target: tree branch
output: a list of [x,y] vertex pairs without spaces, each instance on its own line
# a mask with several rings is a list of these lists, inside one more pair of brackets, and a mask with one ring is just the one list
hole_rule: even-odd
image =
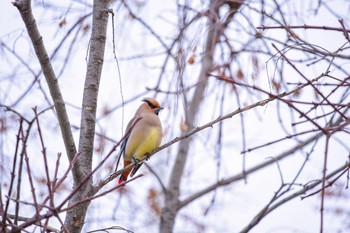
[[[312,189],[321,184],[323,179],[321,179],[311,183],[313,184],[306,185],[301,189],[293,193],[272,205],[272,203],[269,203],[269,205],[263,208],[263,210],[259,212],[259,214],[255,216],[253,220],[241,231],[239,232],[243,233],[247,233],[248,232],[255,226],[265,217],[274,210],[280,206],[293,199],[300,196],[301,195],[306,193],[307,191]],[[325,179],[329,179],[334,176],[341,172],[344,174],[343,170],[349,170],[350,163],[346,163],[326,176]]]
[[[58,83],[57,79],[47,52],[45,47],[43,41],[42,37],[39,31],[34,17],[32,13],[31,4],[31,0],[15,0],[13,4],[19,11],[24,22],[29,36],[32,42],[35,52],[48,85],[51,97],[54,103],[55,108],[66,151],[67,154],[70,161],[73,159],[77,151],[71,129],[70,124],[65,105]],[[79,169],[76,166],[75,170]],[[78,171],[73,172],[78,174]]]
[[295,153],[317,139],[318,139],[325,134],[321,133],[319,133],[305,140],[301,143],[280,154],[276,156],[271,159],[257,165],[246,170],[245,173],[241,173],[222,180],[203,189],[185,199],[181,201],[179,205],[179,209],[187,205],[193,201],[206,194],[220,187],[225,186],[237,181],[244,179],[248,175],[250,175],[257,171],[259,171],[263,168],[265,168],[273,164],[277,161],[284,159],[290,155]]

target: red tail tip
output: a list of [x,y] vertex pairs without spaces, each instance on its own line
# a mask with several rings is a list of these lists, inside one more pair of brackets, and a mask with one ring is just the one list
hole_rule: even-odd
[[125,185],[126,180],[122,179],[122,178],[121,176],[118,180],[118,185]]

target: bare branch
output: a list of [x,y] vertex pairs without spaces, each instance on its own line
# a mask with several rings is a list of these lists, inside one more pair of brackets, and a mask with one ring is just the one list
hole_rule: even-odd
[[[271,204],[275,199],[272,200],[268,206],[264,207],[262,211],[256,216],[254,218],[242,231],[239,232],[243,233],[247,233],[248,232],[255,226],[259,223],[261,219],[270,213],[278,207],[291,200],[299,196],[316,187],[321,184],[323,179],[318,180],[312,183],[313,184],[306,185],[301,189],[295,192],[284,198],[272,205]],[[329,179],[331,178],[339,173],[345,174],[344,173],[344,169],[345,171],[349,170],[349,165],[347,162],[346,164],[342,166],[330,173],[324,178]]]
[[337,31],[344,32],[344,30],[348,33],[350,33],[350,30],[349,30],[342,28],[333,27],[323,26],[312,25],[308,25],[304,24],[306,25],[299,25],[295,26],[291,25],[281,26],[258,26],[257,29],[267,30],[268,29],[288,29],[286,30],[293,29],[307,29],[324,30]]
[[232,183],[240,180],[245,179],[245,177],[252,174],[257,171],[260,171],[261,169],[273,164],[277,161],[280,161],[293,154],[308,145],[312,142],[318,139],[324,134],[320,133],[319,133],[305,140],[301,143],[278,155],[273,157],[273,159],[268,160],[255,166],[251,168],[247,169],[245,173],[238,174],[228,178],[220,180],[220,181],[203,189],[203,190],[199,191],[191,196],[181,201],[179,205],[179,209],[187,205],[193,201],[206,194],[220,187],[228,185]]
[[61,131],[67,154],[70,160],[72,160],[77,151],[72,133],[68,116],[66,110],[65,105],[58,83],[56,76],[42,40],[42,37],[37,27],[35,19],[32,13],[30,0],[17,0],[12,3],[19,11],[24,22],[29,36],[31,40],[36,54],[41,66],[41,68],[45,77],[50,91],[51,97],[54,103]]

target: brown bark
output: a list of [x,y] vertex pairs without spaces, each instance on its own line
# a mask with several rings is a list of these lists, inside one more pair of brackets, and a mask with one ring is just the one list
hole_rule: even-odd
[[[77,187],[83,180],[85,176],[91,172],[92,166],[92,159],[94,144],[96,113],[98,93],[103,63],[109,10],[109,1],[105,1],[95,0],[93,4],[93,11],[92,28],[91,41],[89,51],[89,57],[84,88],[81,118],[79,147],[79,151],[81,154],[77,162],[77,166],[80,166],[82,171],[78,177],[74,181],[73,188]],[[65,222],[65,224],[70,233],[81,232],[84,223],[87,210],[90,202],[84,202],[79,205],[75,206],[67,211]],[[91,195],[93,191],[92,177],[90,177],[74,196],[69,200],[69,206]]]
[[[219,1],[211,1],[211,5],[209,11],[209,15],[208,19],[209,21],[207,38],[206,39],[205,51],[201,61],[202,66],[197,85],[192,99],[188,102],[187,109],[185,109],[185,123],[189,128],[190,130],[194,128],[199,111],[201,101],[204,97],[206,88],[208,83],[209,72],[213,65],[213,57],[216,45],[217,45],[220,34],[220,30],[226,26],[232,18],[233,16],[244,1],[235,1],[231,2]],[[180,183],[189,152],[191,141],[191,137],[190,137],[181,141],[178,148],[179,148],[175,162],[171,172],[169,183],[165,193],[165,201],[164,206],[162,209],[160,227],[159,226],[160,232],[172,232],[175,223],[175,219],[180,207],[179,197],[180,193]],[[217,17],[219,8],[225,4],[229,4],[231,14],[224,24],[221,25]]]

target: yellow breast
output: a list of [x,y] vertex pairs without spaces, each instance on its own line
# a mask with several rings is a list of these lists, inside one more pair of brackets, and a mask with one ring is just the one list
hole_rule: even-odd
[[152,151],[157,148],[160,144],[161,140],[161,133],[158,127],[151,127],[149,128],[143,132],[139,132],[138,134],[131,134],[128,140],[127,145],[125,151],[125,158],[130,160],[133,157],[140,159],[147,153]]

